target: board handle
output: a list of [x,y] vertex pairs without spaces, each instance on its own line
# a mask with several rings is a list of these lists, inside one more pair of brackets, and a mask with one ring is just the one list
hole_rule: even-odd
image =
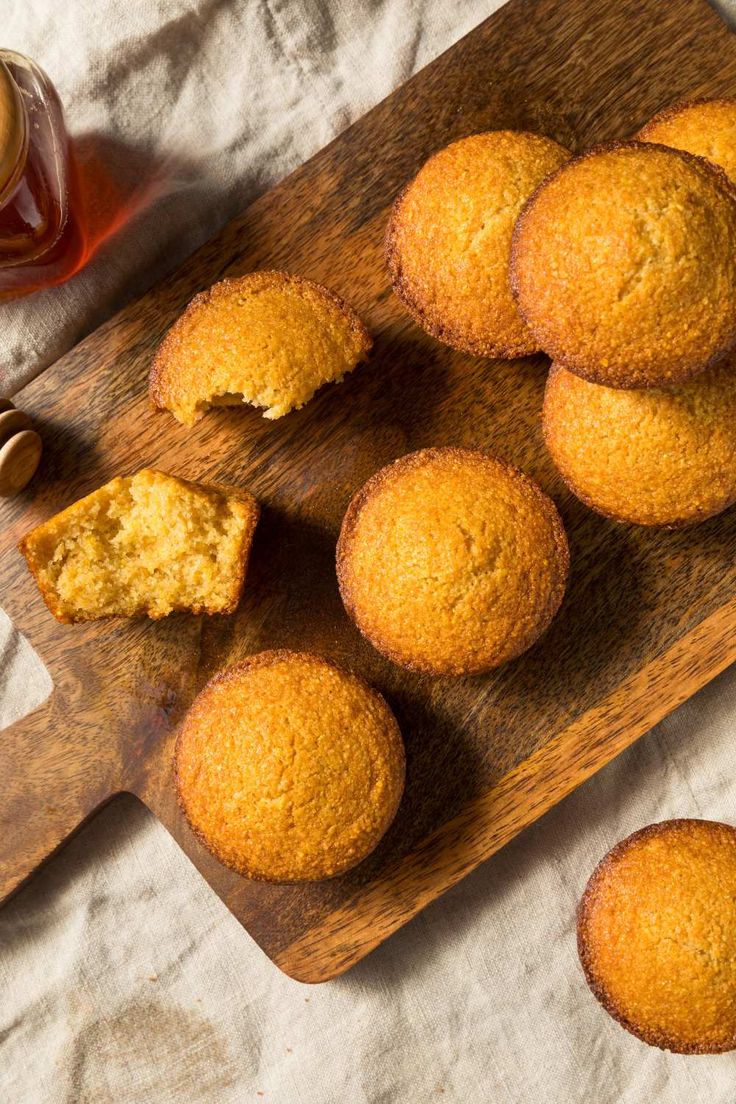
[[62,725],[69,739],[49,739],[50,732],[61,723],[54,693],[42,706],[5,729],[0,735],[0,776],[3,793],[0,802],[0,901],[4,900],[21,887],[33,871],[62,845],[90,816],[113,796],[106,770],[86,754],[84,744],[76,741],[67,723]]

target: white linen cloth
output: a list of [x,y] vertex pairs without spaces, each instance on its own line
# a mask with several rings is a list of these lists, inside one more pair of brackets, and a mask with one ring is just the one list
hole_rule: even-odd
[[[702,816],[736,822],[733,748],[736,725],[736,672],[728,672],[342,978],[317,988],[293,983],[269,963],[151,815],[130,798],[108,808],[0,912],[0,1100],[9,1104],[211,1104],[411,1104],[436,1100],[511,1104],[735,1104],[736,1056],[684,1058],[645,1047],[614,1024],[589,995],[577,962],[574,929],[575,903],[594,864],[615,841],[645,823],[671,816]],[[0,309],[3,340],[0,391],[19,387],[120,304],[171,267],[257,192],[282,176],[499,5],[498,0],[150,0],[127,4],[119,0],[36,0],[3,7],[3,43],[34,57],[49,71],[63,96],[71,129],[105,154],[130,191],[150,205],[77,279],[61,289]],[[0,724],[7,724],[47,695],[51,681],[25,642],[0,618]]]

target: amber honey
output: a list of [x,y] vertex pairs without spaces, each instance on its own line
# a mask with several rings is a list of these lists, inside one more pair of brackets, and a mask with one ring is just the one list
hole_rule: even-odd
[[31,60],[7,51],[0,51],[0,299],[15,297],[63,282],[84,264],[86,247],[76,168],[57,93],[46,75]]

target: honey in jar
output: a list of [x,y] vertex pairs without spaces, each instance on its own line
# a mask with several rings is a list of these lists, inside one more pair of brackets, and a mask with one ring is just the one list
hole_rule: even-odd
[[16,297],[63,282],[81,267],[85,259],[86,249],[76,170],[59,98],[49,79],[34,62],[10,51],[0,50],[0,300]]

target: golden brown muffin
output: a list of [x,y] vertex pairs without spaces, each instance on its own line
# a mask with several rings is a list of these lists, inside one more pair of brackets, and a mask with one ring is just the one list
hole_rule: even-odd
[[623,1027],[650,1045],[681,1053],[718,1053],[736,1048],[736,829],[713,821],[680,819],[649,825],[617,844],[604,858],[589,880],[579,907],[577,925],[579,954],[587,982],[600,1003]]
[[527,650],[545,630],[561,604],[570,562],[565,532],[555,506],[531,479],[502,461],[480,452],[456,448],[435,448],[409,454],[373,475],[353,499],[344,518],[337,549],[338,580],[345,608],[365,637],[381,652],[406,668],[438,675],[474,674],[496,667]]
[[736,181],[736,100],[726,99],[698,100],[676,103],[654,116],[639,132],[637,137],[640,141],[651,142],[683,150],[704,158],[723,169],[732,182]]
[[724,510],[736,500],[736,359],[732,353],[723,363],[676,387],[633,391],[609,388],[588,382],[555,365],[548,378],[543,409],[544,440],[555,463],[574,494],[592,508],[616,520],[644,525],[679,527],[696,523]]
[[187,819],[206,847],[224,864],[249,877],[269,881],[314,881],[340,874],[362,861],[375,847],[394,818],[403,791],[405,768],[403,744],[398,725],[384,699],[358,678],[311,654],[268,650],[217,674],[197,697],[184,722],[176,746],[176,773],[179,799]]
[[520,357],[539,351],[539,345],[521,319],[510,292],[508,274],[512,229],[521,207],[542,180],[572,155],[546,136],[523,132],[495,131],[464,138],[435,153],[397,198],[387,231],[387,259],[394,290],[421,327],[446,344],[477,356]]
[[614,387],[647,387],[679,382],[712,365],[736,343],[736,193],[721,170],[692,154],[646,143],[611,143],[567,163],[541,186],[521,213],[515,229],[511,265],[511,281],[521,311],[544,350],[561,365],[592,381]]
[[244,489],[189,482],[153,469],[144,469],[129,477],[117,477],[25,535],[19,546],[51,612],[61,622],[79,622],[117,616],[145,615],[157,620],[176,610],[197,613],[227,613],[236,609],[243,586],[248,557],[259,511],[257,501]]
[[237,405],[244,402],[264,409],[264,418],[275,419],[302,407],[326,382],[338,382],[368,355],[372,343],[369,333],[354,311],[333,292],[304,278],[281,272],[259,271],[234,279],[226,279],[196,296],[168,332],[155,357],[150,376],[150,397],[157,408],[170,410],[179,421],[188,426],[195,424],[212,405]]

